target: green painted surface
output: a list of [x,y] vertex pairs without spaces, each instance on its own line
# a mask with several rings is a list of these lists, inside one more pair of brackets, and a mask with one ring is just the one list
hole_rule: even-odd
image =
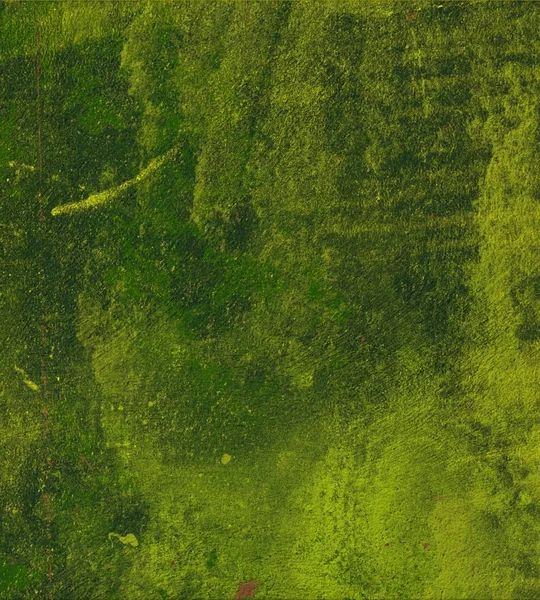
[[540,598],[540,145],[540,5],[533,2],[261,1],[151,0],[147,2],[5,2],[0,5],[0,406],[0,598],[229,600],[250,596],[261,600],[532,599]]

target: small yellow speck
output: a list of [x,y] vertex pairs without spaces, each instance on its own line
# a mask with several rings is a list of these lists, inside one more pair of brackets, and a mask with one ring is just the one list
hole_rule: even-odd
[[222,455],[221,462],[224,465],[228,464],[232,459],[232,456],[226,453]]

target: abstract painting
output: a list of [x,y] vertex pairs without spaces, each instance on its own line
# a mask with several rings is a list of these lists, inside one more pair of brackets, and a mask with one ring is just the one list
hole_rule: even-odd
[[4,0],[0,5],[0,600],[93,600],[536,600],[540,591],[540,2],[511,0]]

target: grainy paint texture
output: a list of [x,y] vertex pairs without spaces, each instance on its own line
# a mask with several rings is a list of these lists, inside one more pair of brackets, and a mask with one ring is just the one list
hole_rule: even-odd
[[234,600],[540,599],[540,110],[540,3],[513,1],[240,0],[8,1],[0,6],[0,599]]

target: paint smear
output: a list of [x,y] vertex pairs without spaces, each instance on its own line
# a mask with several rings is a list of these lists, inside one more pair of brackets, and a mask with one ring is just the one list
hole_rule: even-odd
[[239,589],[235,600],[240,600],[244,598],[249,598],[254,597],[255,590],[259,587],[259,583],[255,580],[251,580],[246,582],[241,582],[239,585]]
[[108,538],[111,540],[116,537],[121,543],[125,545],[129,545],[133,547],[138,547],[139,543],[135,535],[131,533],[126,534],[128,535],[123,536],[117,533],[112,532],[108,534]]
[[25,385],[34,391],[39,391],[40,389],[38,385],[30,379],[24,370],[16,366],[14,367],[15,371],[19,373],[22,377],[22,380]]

